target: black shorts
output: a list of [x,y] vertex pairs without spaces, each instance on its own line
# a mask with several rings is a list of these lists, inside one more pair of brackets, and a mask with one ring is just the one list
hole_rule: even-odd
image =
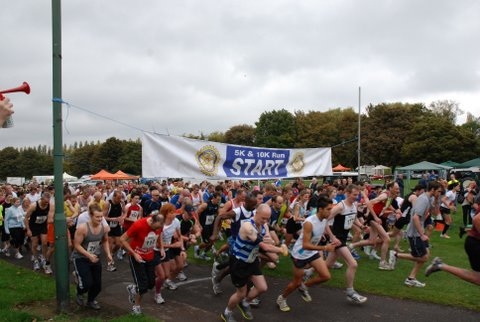
[[110,231],[108,232],[108,236],[111,237],[118,237],[122,236],[123,232],[122,227],[119,225],[118,225],[114,227],[110,227]]
[[426,255],[427,255],[428,242],[424,241],[419,237],[408,237],[409,241],[411,250],[411,255],[414,257],[422,257]]
[[406,217],[401,217],[395,222],[394,227],[398,229],[399,230],[404,229],[402,228],[410,222],[410,214],[407,214]]
[[286,231],[288,234],[292,234],[294,235],[298,233],[302,228],[302,224],[300,223],[295,222],[293,218],[290,218],[287,222],[286,227]]
[[230,256],[230,274],[233,285],[237,288],[240,288],[246,285],[250,279],[251,276],[257,275],[262,275],[258,258],[252,263],[247,263],[238,259],[234,256]]
[[295,267],[300,269],[304,268],[312,262],[320,258],[321,258],[319,253],[317,251],[317,253],[306,259],[297,259],[291,256],[291,258]]
[[32,237],[34,237],[42,235],[47,235],[48,229],[47,222],[46,222],[42,224],[34,224],[29,227],[32,234]]
[[440,208],[440,212],[442,216],[443,219],[445,219],[445,215],[449,215],[451,214],[451,210],[449,208],[441,207]]
[[467,237],[465,241],[464,248],[467,254],[469,259],[470,265],[473,271],[480,272],[480,240],[470,236],[467,236]]
[[427,217],[424,222],[424,228],[425,228],[430,225],[431,226],[433,226],[433,222],[432,217],[431,215]]
[[165,257],[163,258],[162,259],[160,251],[156,250],[154,250],[154,260],[153,258],[154,266],[155,266],[159,264],[167,262],[171,259],[170,256],[171,256],[169,250],[167,249],[165,249]]
[[202,241],[205,243],[210,243],[210,237],[212,236],[213,232],[213,225],[207,225],[209,226],[204,226],[202,229],[201,238],[202,236]]
[[141,263],[137,262],[132,256],[129,256],[129,262],[132,274],[134,281],[137,286],[139,294],[143,295],[143,294],[147,293],[149,289],[153,289],[155,285],[155,262],[154,260]]

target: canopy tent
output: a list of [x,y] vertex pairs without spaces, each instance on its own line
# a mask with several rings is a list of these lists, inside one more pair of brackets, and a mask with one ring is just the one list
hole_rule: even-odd
[[91,176],[90,180],[114,180],[118,178],[113,174],[103,169],[97,173]]
[[439,177],[447,178],[448,175],[448,171],[453,168],[452,167],[434,163],[426,161],[421,161],[423,162],[416,163],[408,166],[396,168],[396,172],[404,173],[408,174],[407,175],[408,186],[410,186],[410,180],[412,172],[417,171],[417,172],[422,171],[434,171],[438,172]]
[[452,167],[458,167],[459,163],[457,162],[455,162],[450,160],[445,162],[440,163],[440,165]]
[[379,176],[385,176],[387,174],[391,174],[391,168],[386,166],[380,165],[378,165],[373,168],[374,172],[374,175]]
[[139,179],[139,176],[136,176],[127,174],[120,170],[119,170],[114,174],[116,177],[116,179],[121,180],[135,180]]
[[476,167],[480,167],[480,158],[476,158],[471,160],[470,160],[463,163],[457,165],[456,168],[463,168]]
[[347,167],[346,167],[340,164],[339,164],[333,168],[332,167],[332,171],[337,172],[348,171],[352,169]]
[[64,172],[63,175],[63,181],[67,181],[66,182],[70,181],[74,181],[78,180],[78,178],[69,174],[66,172]]

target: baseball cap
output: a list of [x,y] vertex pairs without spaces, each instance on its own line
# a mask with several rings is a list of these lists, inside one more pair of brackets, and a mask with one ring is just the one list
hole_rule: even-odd
[[193,215],[193,214],[195,211],[194,207],[190,205],[186,205],[185,208],[185,212],[186,210],[187,214],[192,215]]

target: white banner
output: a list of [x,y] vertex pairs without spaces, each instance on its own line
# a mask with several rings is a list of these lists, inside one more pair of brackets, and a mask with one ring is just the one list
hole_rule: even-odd
[[331,148],[288,149],[263,148],[224,144],[215,142],[191,139],[182,137],[148,133],[144,132],[142,140],[142,175],[147,178],[160,177],[211,179],[266,179],[300,177],[327,175],[332,175]]

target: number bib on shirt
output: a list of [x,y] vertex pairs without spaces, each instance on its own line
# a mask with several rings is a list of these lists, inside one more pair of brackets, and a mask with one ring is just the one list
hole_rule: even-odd
[[100,241],[93,241],[88,243],[86,248],[87,252],[91,254],[95,254],[98,253],[100,245]]
[[356,215],[354,212],[353,214],[349,214],[345,215],[344,228],[345,230],[349,230],[352,227],[356,217]]
[[214,215],[208,215],[207,217],[206,215],[205,224],[206,225],[212,225],[214,221]]
[[153,232],[151,232],[145,237],[144,242],[142,248],[145,251],[147,251],[154,248],[153,247],[157,244],[156,243],[158,236]]

